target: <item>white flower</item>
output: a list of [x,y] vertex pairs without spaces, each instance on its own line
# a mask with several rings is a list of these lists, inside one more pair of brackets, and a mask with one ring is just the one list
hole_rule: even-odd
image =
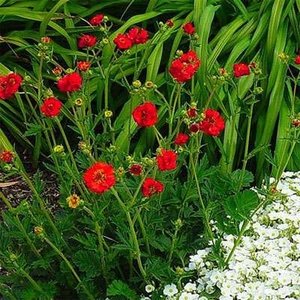
[[184,292],[180,295],[179,300],[198,300],[199,298],[199,296],[198,295],[187,292]]
[[149,284],[145,286],[145,291],[148,293],[152,293],[155,289],[155,287],[151,284]]
[[184,290],[188,292],[192,292],[196,290],[196,284],[194,283],[189,283],[191,282],[187,283],[184,287]]
[[172,284],[167,285],[164,287],[163,294],[166,296],[173,296],[178,293],[178,290],[175,284],[172,283]]

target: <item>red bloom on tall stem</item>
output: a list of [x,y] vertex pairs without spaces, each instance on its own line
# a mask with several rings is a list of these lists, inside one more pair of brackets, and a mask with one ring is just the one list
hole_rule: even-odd
[[158,155],[156,156],[156,160],[158,168],[161,171],[167,171],[176,169],[177,165],[177,154],[172,150],[170,150],[162,149]]
[[61,101],[54,97],[50,97],[46,99],[45,99],[43,103],[40,108],[43,115],[47,117],[54,117],[59,115],[61,111],[61,109],[63,105]]
[[3,100],[8,99],[14,96],[14,95],[19,89],[21,85],[22,81],[22,77],[19,75],[15,73],[11,73],[9,74],[4,76],[0,76],[0,101],[1,99]]
[[113,166],[104,162],[96,162],[84,172],[83,177],[84,182],[86,186],[90,191],[94,193],[101,194],[108,190],[115,185],[116,182],[114,170]]
[[12,151],[8,150],[4,150],[0,152],[0,161],[4,162],[5,163],[11,163],[13,161],[14,157],[14,153]]
[[299,65],[300,63],[300,55],[297,55],[294,60],[295,64]]
[[89,23],[94,26],[98,26],[101,25],[102,21],[103,23],[104,15],[102,14],[96,14],[96,15],[91,18],[90,17]]
[[151,102],[144,102],[146,103],[140,105],[135,108],[132,114],[134,121],[141,127],[150,127],[156,124],[158,117],[156,106]]
[[183,133],[179,133],[176,137],[174,141],[174,145],[175,144],[179,146],[183,145],[187,143],[189,139],[189,136],[187,134]]
[[164,188],[164,187],[163,183],[152,178],[146,178],[143,183],[142,186],[142,193],[144,197],[150,197],[156,194],[163,192]]
[[81,48],[87,48],[94,47],[96,45],[97,41],[97,37],[93,35],[89,34],[84,34],[86,35],[82,35],[78,40],[78,47]]
[[118,49],[122,50],[126,50],[132,47],[133,43],[133,41],[129,38],[127,34],[118,34],[113,41],[115,41],[114,42]]
[[132,40],[133,44],[143,44],[147,42],[149,38],[149,34],[148,31],[142,28],[135,27],[131,29],[130,29],[127,35],[129,39],[130,38]]
[[183,83],[191,79],[197,71],[200,66],[201,63],[196,53],[192,50],[191,50],[186,53],[185,53],[180,57],[174,60],[171,64],[169,71],[172,76],[177,82],[182,83]]
[[239,64],[234,64],[233,69],[234,75],[237,79],[238,78],[242,76],[249,75],[250,73],[250,69],[248,64],[242,63],[237,63]]
[[189,23],[184,24],[182,28],[183,28],[184,32],[189,35],[193,35],[195,32],[195,28],[192,22],[187,22]]
[[59,79],[57,83],[58,89],[62,92],[72,92],[76,91],[80,89],[82,84],[82,78],[79,73],[75,72],[63,76],[61,79]]
[[205,133],[206,134],[212,136],[217,136],[223,131],[225,127],[225,123],[223,118],[218,111],[211,109],[206,109],[204,112],[205,117],[199,124],[199,129]]

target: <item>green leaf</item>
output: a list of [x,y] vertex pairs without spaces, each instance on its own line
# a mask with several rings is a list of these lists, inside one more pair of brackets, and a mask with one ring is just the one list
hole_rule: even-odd
[[42,131],[42,126],[38,124],[25,124],[28,126],[28,130],[25,131],[24,136],[35,136],[41,133]]
[[99,257],[95,252],[89,251],[79,250],[81,251],[76,252],[73,259],[75,263],[81,271],[86,273],[87,277],[93,278],[94,277],[98,276],[101,271],[100,265],[101,266]]
[[107,296],[121,296],[126,298],[124,299],[134,300],[139,298],[135,291],[131,289],[128,285],[123,282],[119,280],[114,280],[108,287],[107,292]]
[[225,209],[226,213],[234,219],[238,221],[241,221],[249,218],[251,211],[256,208],[259,202],[259,199],[256,192],[250,190],[246,190],[246,191],[241,192],[233,196],[229,196],[225,201]]

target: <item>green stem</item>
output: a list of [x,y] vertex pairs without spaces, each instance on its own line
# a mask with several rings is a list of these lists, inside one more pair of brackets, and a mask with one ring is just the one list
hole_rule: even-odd
[[151,253],[149,242],[148,236],[142,219],[141,217],[140,210],[137,209],[136,212],[137,216],[137,220],[141,229],[142,234],[146,247],[147,252],[150,257]]
[[123,202],[118,194],[118,192],[113,188],[112,187],[112,191],[116,198],[120,206],[124,212],[126,216],[129,226],[130,231],[130,235],[132,239],[135,248],[135,252],[134,255],[136,258],[140,272],[144,279],[148,278],[147,277],[147,275],[142,263],[141,257],[141,253],[139,245],[137,236],[134,228],[134,224],[132,220],[131,216],[126,206]]
[[194,176],[199,199],[201,208],[202,208],[204,220],[204,224],[208,233],[209,237],[213,244],[214,244],[214,235],[209,222],[209,218],[204,203],[201,192],[200,186],[196,172],[195,165],[192,157],[190,157],[192,169]]
[[[41,256],[39,252],[34,245],[27,233],[21,221],[20,220],[18,215],[17,214],[14,216],[17,223],[17,225],[20,231],[21,231],[25,238],[28,244],[37,257],[41,258]],[[13,208],[9,201],[8,200],[0,190],[0,197],[11,212],[13,213]]]
[[177,239],[177,235],[179,230],[180,229],[176,228],[174,234],[172,238],[171,248],[168,256],[168,263],[170,264],[171,262],[174,250],[176,241]]
[[78,275],[70,262],[60,250],[46,237],[43,237],[43,239],[57,254],[61,257],[68,267],[78,282],[82,287],[88,298],[89,299],[96,300],[87,288],[82,282],[82,281]]
[[20,266],[18,264],[15,260],[13,263],[13,264],[18,270],[31,284],[35,289],[43,295],[44,295],[44,291],[43,290],[35,280]]

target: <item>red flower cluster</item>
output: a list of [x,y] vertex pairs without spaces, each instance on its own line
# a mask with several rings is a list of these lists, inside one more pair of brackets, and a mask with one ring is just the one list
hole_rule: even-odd
[[5,163],[11,163],[13,161],[14,157],[14,153],[12,151],[8,150],[4,150],[0,152],[0,161],[4,162]]
[[167,171],[176,169],[177,163],[177,154],[172,150],[170,150],[162,149],[158,155],[156,156],[156,160],[158,168],[161,171]]
[[81,48],[87,48],[94,47],[96,45],[97,41],[97,37],[93,36],[95,35],[88,34],[84,34],[86,35],[82,35],[78,40],[78,47]]
[[164,185],[161,182],[156,180],[152,178],[146,178],[143,183],[142,186],[142,193],[144,197],[150,197],[156,194],[162,193],[164,189]]
[[79,73],[75,72],[66,75],[59,79],[57,83],[58,89],[62,92],[72,92],[76,91],[80,89],[82,84],[82,78]]
[[40,108],[43,115],[47,117],[54,117],[60,114],[61,110],[61,109],[63,105],[61,101],[54,97],[50,97],[46,99],[45,99],[43,103]]
[[191,79],[197,71],[200,66],[201,63],[196,53],[192,50],[191,50],[186,53],[185,53],[180,57],[174,60],[171,64],[171,66],[169,70],[170,73],[177,82],[182,83],[183,83]]
[[103,23],[104,15],[102,14],[96,14],[96,15],[91,18],[90,17],[89,23],[93,26],[97,26],[101,25],[102,21]]
[[131,174],[135,176],[139,176],[141,175],[143,171],[143,167],[139,164],[132,164],[129,169],[130,174]]
[[141,127],[150,127],[156,124],[158,117],[156,106],[151,102],[144,102],[146,103],[140,105],[135,108],[132,114],[134,121]]
[[187,134],[183,133],[179,133],[176,137],[174,141],[174,145],[175,144],[179,146],[183,145],[187,143],[189,139],[189,136]]
[[297,55],[294,60],[295,64],[300,64],[300,55]]
[[203,131],[205,134],[213,136],[217,136],[223,131],[225,127],[225,123],[224,120],[218,111],[211,109],[206,109],[204,112],[205,117],[199,124],[199,130]]
[[242,76],[248,75],[250,74],[250,70],[249,65],[248,65],[244,63],[240,63],[238,64],[234,64],[233,68],[234,74],[235,77],[238,78]]
[[78,61],[77,63],[77,67],[80,71],[84,72],[88,70],[89,70],[90,66],[91,66],[90,62],[86,61]]
[[195,32],[195,28],[192,22],[187,22],[189,23],[184,24],[182,28],[183,28],[184,32],[189,35],[193,35]]
[[10,74],[4,76],[0,76],[0,101],[1,99],[3,100],[11,98],[19,89],[20,86],[22,82],[22,77],[19,75],[14,73],[10,73]]
[[118,34],[114,40],[114,42],[119,49],[121,50],[125,50],[130,48],[134,45],[139,44],[143,44],[147,42],[149,38],[149,34],[147,30],[137,27],[133,27],[135,28],[130,29],[128,33],[122,34]]
[[96,162],[84,172],[83,177],[85,184],[90,191],[99,194],[101,194],[106,191],[110,189],[111,187],[115,185],[116,181],[113,166],[104,162]]

